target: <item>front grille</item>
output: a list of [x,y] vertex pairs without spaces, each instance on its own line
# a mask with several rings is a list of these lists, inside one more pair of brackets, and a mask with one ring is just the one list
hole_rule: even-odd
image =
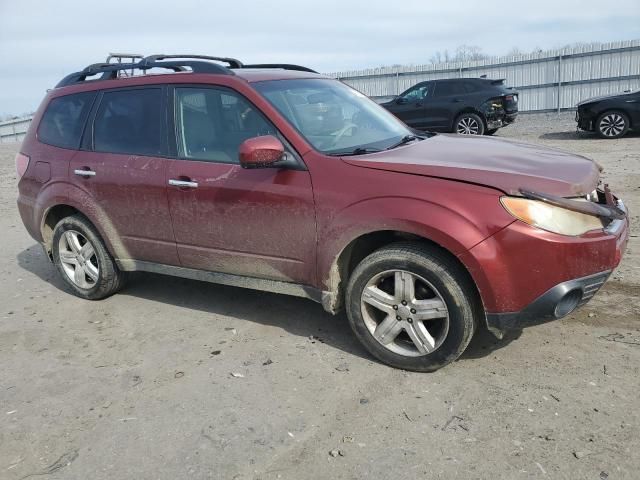
[[611,273],[609,272],[605,272],[598,274],[594,275],[584,280],[582,291],[582,297],[578,306],[581,306],[585,304],[593,297],[606,281]]

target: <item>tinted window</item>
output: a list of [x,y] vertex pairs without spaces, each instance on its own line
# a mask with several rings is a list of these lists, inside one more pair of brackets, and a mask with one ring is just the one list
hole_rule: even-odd
[[64,148],[79,148],[80,139],[82,135],[83,127],[95,96],[95,92],[87,92],[83,93],[54,98],[49,104],[42,118],[37,134],[39,140],[48,144]]
[[455,82],[439,82],[436,87],[435,92],[435,96],[442,97],[440,96],[458,95],[467,93],[467,89],[465,87],[465,82],[453,81]]
[[106,92],[103,96],[94,123],[94,151],[142,155],[158,155],[164,152],[161,134],[162,127],[161,88]]
[[481,86],[476,82],[472,81],[467,81],[463,82],[464,87],[467,93],[471,93],[476,92],[481,90]]
[[277,135],[277,129],[261,115],[244,97],[227,90],[208,88],[176,88],[175,117],[179,155],[184,158],[208,161],[239,163],[238,152],[240,144],[248,138],[265,135]]

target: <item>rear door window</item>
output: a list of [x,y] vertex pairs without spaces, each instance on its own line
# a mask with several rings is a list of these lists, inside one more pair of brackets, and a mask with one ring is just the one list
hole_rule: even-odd
[[145,89],[122,90],[105,92],[101,100],[94,122],[94,150],[101,152],[152,156],[165,154],[165,143],[162,139],[162,88],[149,88]]
[[37,132],[37,136],[40,141],[47,144],[63,148],[75,149],[79,148],[79,146],[85,123],[95,97],[95,92],[86,92],[54,98],[50,101],[42,118]]
[[467,91],[463,82],[455,81],[449,81],[447,82],[439,82],[436,87],[435,92],[435,97],[441,97],[445,96],[466,94]]

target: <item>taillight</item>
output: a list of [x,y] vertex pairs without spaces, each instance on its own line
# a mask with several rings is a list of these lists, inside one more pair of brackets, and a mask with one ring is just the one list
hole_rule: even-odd
[[16,168],[18,178],[21,178],[25,173],[29,165],[30,157],[21,153],[18,153],[15,158]]

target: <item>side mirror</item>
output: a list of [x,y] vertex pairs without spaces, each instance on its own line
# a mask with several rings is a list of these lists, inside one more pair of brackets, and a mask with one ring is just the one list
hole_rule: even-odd
[[267,168],[272,166],[283,158],[284,154],[284,147],[280,140],[271,135],[266,135],[247,139],[239,147],[239,158],[241,167],[249,169],[258,168]]
[[400,105],[406,104],[409,103],[407,99],[404,97],[399,97],[396,99],[396,103]]

